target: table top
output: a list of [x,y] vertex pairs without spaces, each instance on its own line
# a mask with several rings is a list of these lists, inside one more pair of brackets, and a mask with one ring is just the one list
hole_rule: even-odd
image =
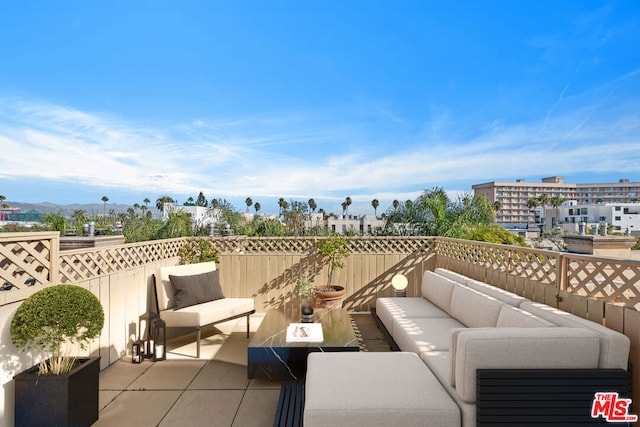
[[286,342],[286,330],[290,323],[301,323],[301,317],[299,308],[281,308],[268,310],[258,329],[249,343],[249,347],[319,347],[326,348],[349,347],[358,348],[359,344],[348,313],[345,309],[314,309],[314,322],[322,323],[324,342]]

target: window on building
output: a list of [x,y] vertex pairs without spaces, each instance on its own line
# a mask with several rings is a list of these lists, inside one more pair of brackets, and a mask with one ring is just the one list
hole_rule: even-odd
[[588,208],[580,208],[580,214],[583,215],[587,215],[588,213]]
[[615,221],[620,221],[621,219],[621,217],[619,216],[615,216]]
[[615,211],[620,211],[621,209],[621,207],[619,206],[615,206]]

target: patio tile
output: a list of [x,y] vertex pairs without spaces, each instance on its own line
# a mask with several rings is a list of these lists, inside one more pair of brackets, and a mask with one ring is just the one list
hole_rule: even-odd
[[123,392],[120,390],[99,390],[99,402],[98,406],[100,411],[101,411],[120,395]]
[[206,362],[202,360],[192,361],[167,361],[169,360],[156,363],[143,374],[127,387],[127,390],[184,390],[188,386],[198,373],[202,369]]
[[147,370],[153,366],[153,363],[149,361],[144,361],[143,363],[137,364],[127,363],[122,361],[109,366],[100,373],[99,390],[123,390],[133,382],[137,378],[144,374]]
[[246,389],[249,382],[247,378],[247,370],[246,366],[218,361],[210,361],[198,374],[189,386],[189,390],[202,389],[206,389],[210,390],[217,389]]
[[103,410],[100,413],[98,421],[91,426],[95,427],[110,427],[114,426],[123,427],[153,427],[157,426],[178,398],[182,392],[178,390],[173,391],[126,391],[121,394]]
[[232,425],[234,427],[260,427],[262,426],[269,427],[273,425],[275,414],[280,392],[279,390],[247,390],[245,394],[235,419]]
[[160,427],[187,426],[191,427],[206,426],[231,426],[239,406],[243,398],[244,390],[187,390],[180,396],[175,405],[159,425]]
[[242,365],[246,367],[248,362],[248,344],[250,340],[246,338],[246,333],[232,333],[229,337],[222,348],[217,352],[213,358],[215,360]]

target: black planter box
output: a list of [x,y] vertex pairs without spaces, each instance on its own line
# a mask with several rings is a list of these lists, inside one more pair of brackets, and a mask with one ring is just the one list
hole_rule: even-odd
[[88,427],[98,419],[98,401],[100,357],[78,359],[83,363],[72,370],[68,375],[54,375],[38,376],[38,367],[34,367],[15,376],[15,425],[22,427],[50,426],[71,427]]

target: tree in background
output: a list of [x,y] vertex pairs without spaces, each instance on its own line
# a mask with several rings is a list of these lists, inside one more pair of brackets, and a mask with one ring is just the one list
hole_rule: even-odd
[[160,196],[156,201],[156,206],[159,211],[162,212],[164,208],[164,205],[170,203],[175,203],[174,199],[168,196]]
[[202,207],[206,207],[208,206],[208,202],[203,193],[201,191],[198,196],[196,201],[196,205]]
[[104,196],[100,199],[103,201],[103,215],[107,216],[106,215],[106,204],[109,200],[110,199],[106,196]]
[[249,208],[252,206],[253,202],[252,198],[248,197],[247,197],[245,201],[246,206],[247,206],[246,212],[248,213],[249,212]]
[[254,208],[256,213],[256,216],[261,208],[261,206],[259,202],[257,202],[254,204]]
[[379,203],[378,199],[373,199],[371,203],[371,205],[374,209],[374,214],[377,219],[377,208],[379,207]]

